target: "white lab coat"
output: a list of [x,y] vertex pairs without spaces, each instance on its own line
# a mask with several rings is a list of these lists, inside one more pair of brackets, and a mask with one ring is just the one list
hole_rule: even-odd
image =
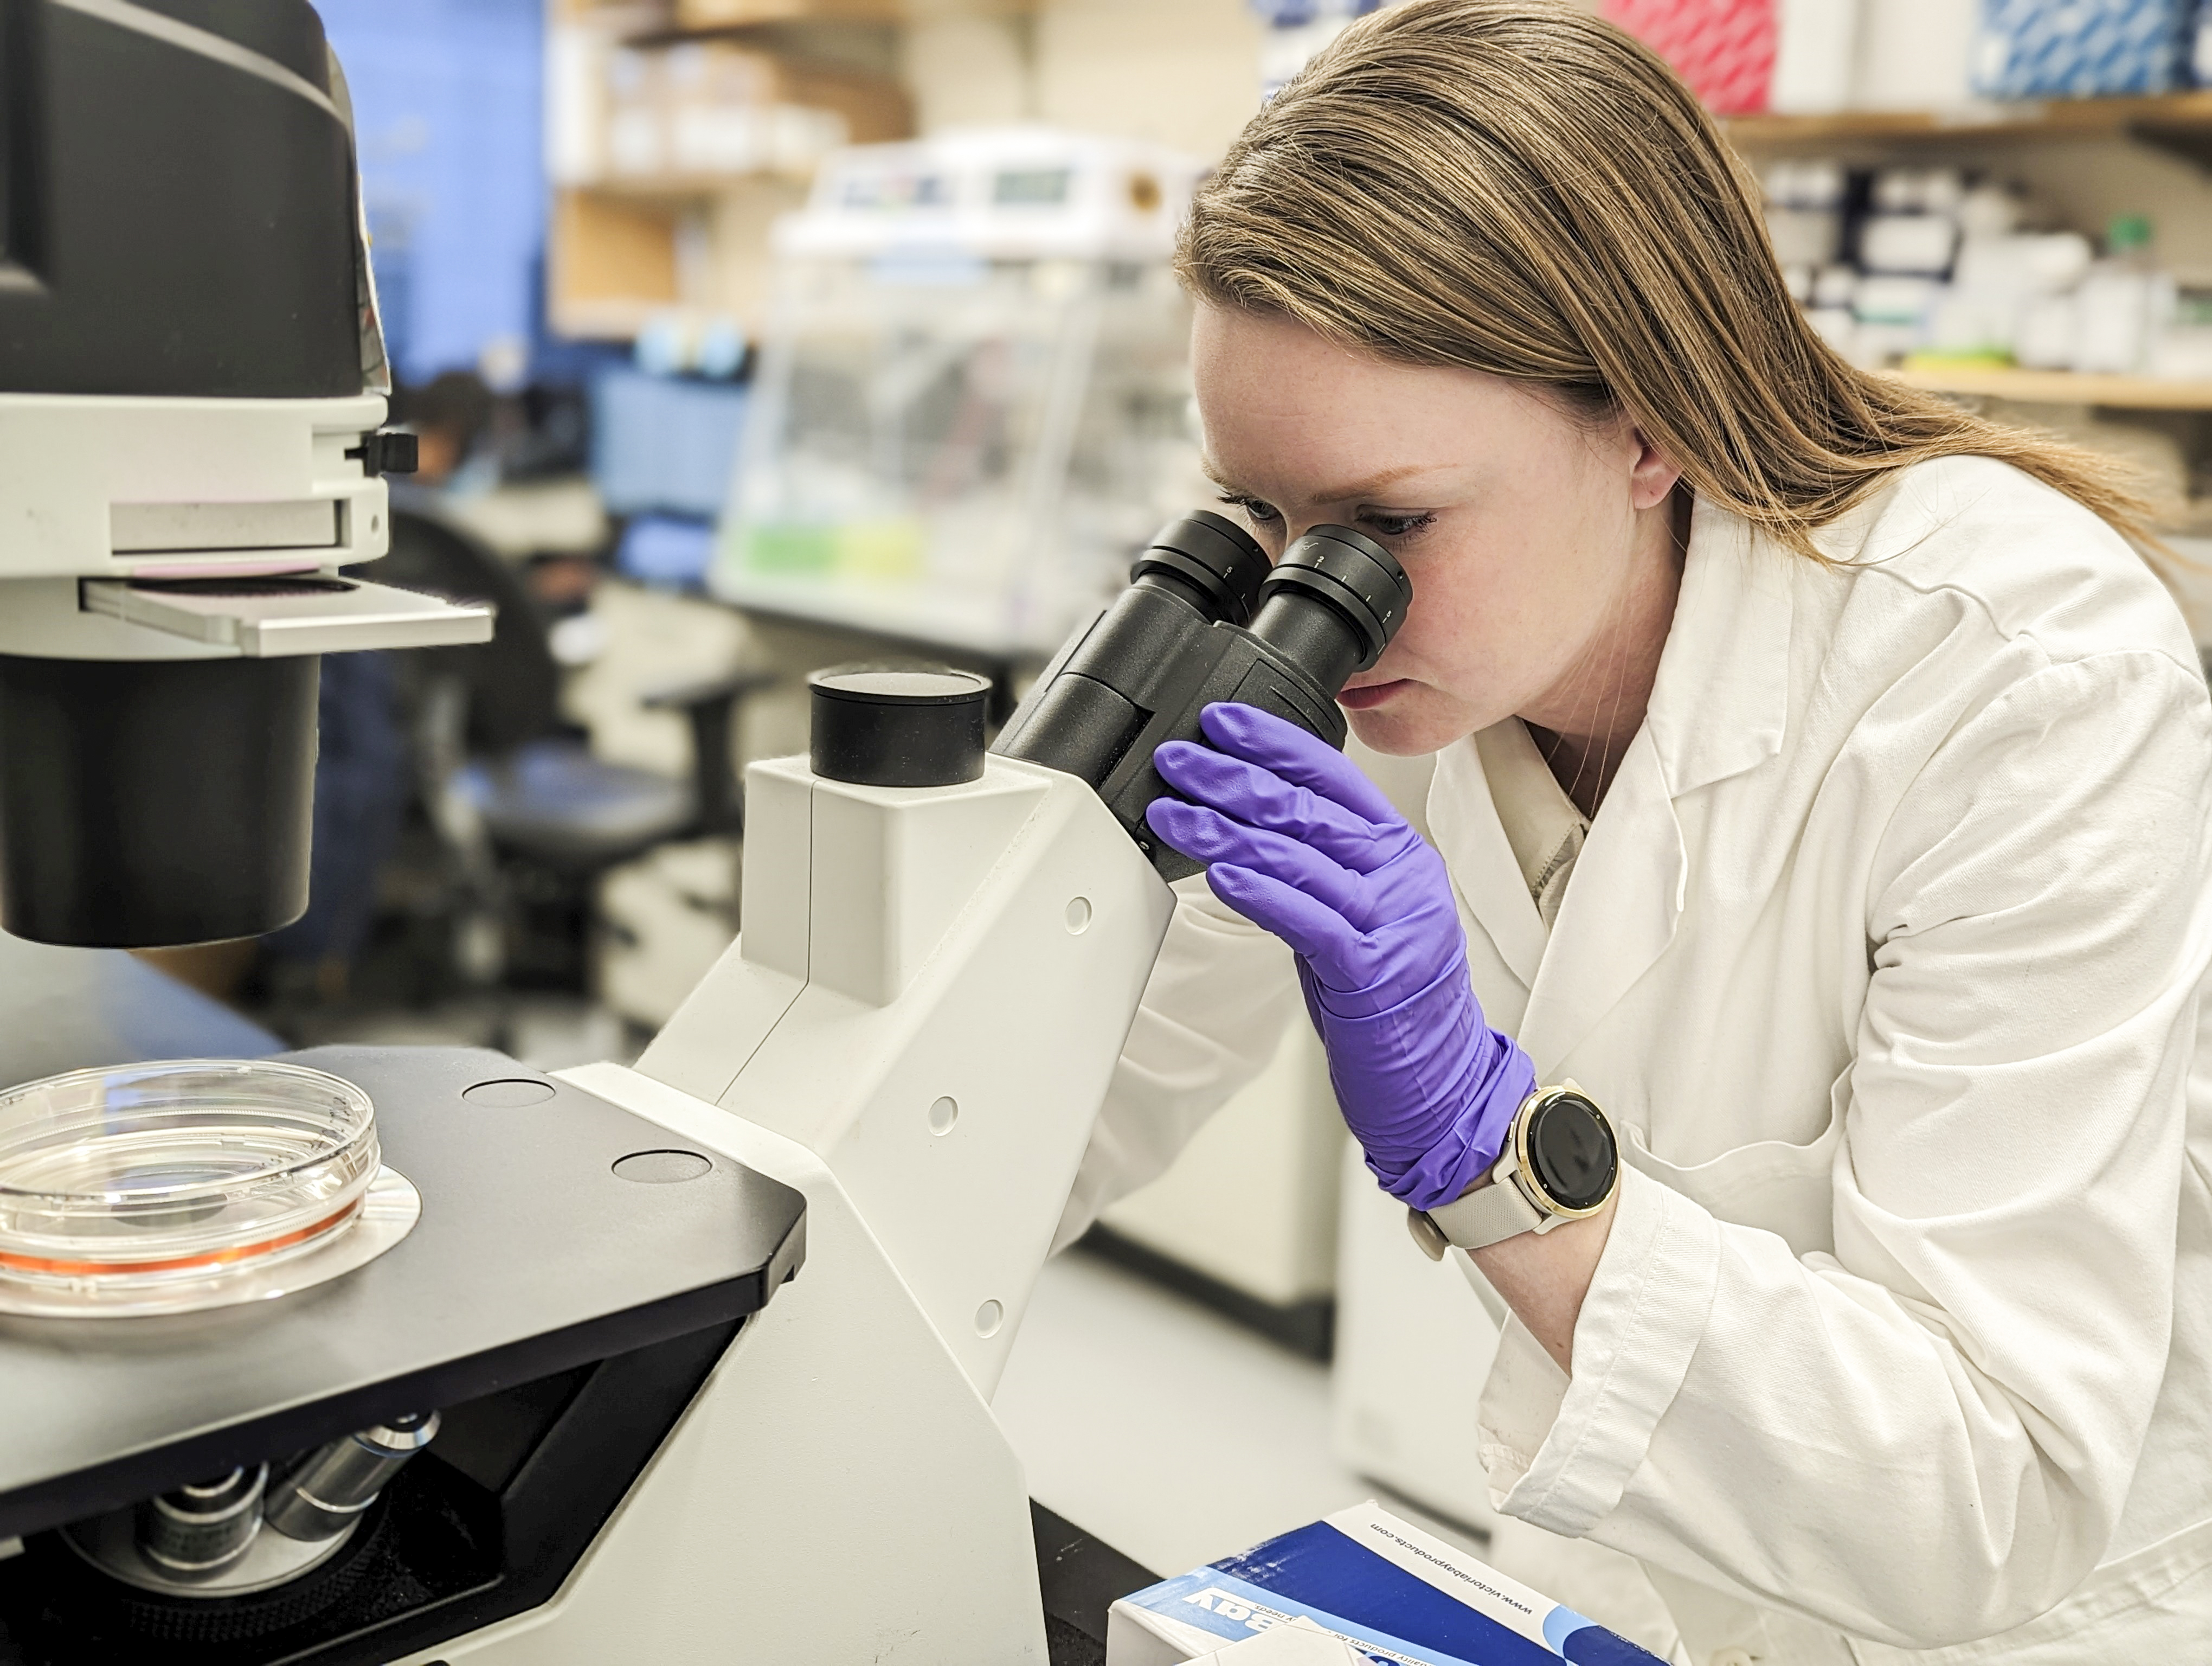
[[[1440,755],[1428,812],[1461,898],[1476,993],[1549,1081],[1573,1076],[1613,1116],[1627,1158],[1617,1216],[1577,1322],[1571,1381],[1512,1319],[1486,1383],[1468,1387],[1498,1509],[1640,1558],[1699,1663],[1969,1661],[2012,1665],[2212,1660],[2212,1046],[2199,1045],[2200,993],[2212,952],[2212,708],[2177,610],[2124,541],[2073,503],[1998,462],[1959,459],[1917,466],[1822,537],[1830,567],[1785,552],[1725,512],[1698,507],[1680,599],[1646,719],[1595,821],[1548,937],[1508,846],[1471,740]],[[1078,1183],[1062,1237],[1164,1166],[1205,1115],[1265,1060],[1296,1001],[1286,951],[1188,888]]]

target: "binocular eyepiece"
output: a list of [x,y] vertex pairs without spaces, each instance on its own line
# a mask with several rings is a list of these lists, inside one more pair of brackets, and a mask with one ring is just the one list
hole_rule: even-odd
[[1352,672],[1375,664],[1402,622],[1413,593],[1401,567],[1383,546],[1352,529],[1331,524],[1315,527],[1291,544],[1279,562],[1270,568],[1263,550],[1242,528],[1221,515],[1200,510],[1164,528],[1132,569],[1134,586],[1170,587],[1212,620],[1247,628],[1298,664],[1333,697]]
[[1413,591],[1400,563],[1381,544],[1347,526],[1318,526],[1296,539],[1275,564],[1245,531],[1222,515],[1201,510],[1165,526],[1135,563],[1129,588],[1064,647],[1005,727],[994,751],[1078,775],[1091,783],[1166,878],[1183,878],[1199,866],[1156,840],[1143,818],[1146,805],[1169,790],[1150,763],[1155,748],[1168,739],[1202,739],[1199,714],[1215,701],[1255,704],[1340,747],[1346,727],[1334,697],[1352,673],[1374,665],[1404,621]]

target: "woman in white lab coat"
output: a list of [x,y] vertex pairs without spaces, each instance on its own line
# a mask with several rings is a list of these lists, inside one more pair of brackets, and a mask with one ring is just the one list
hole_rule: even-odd
[[[1357,24],[1250,125],[1198,200],[1182,260],[1199,305],[1194,358],[1210,469],[1273,549],[1319,522],[1349,524],[1395,550],[1416,594],[1402,634],[1343,697],[1355,730],[1383,752],[1437,754],[1430,815],[1440,863],[1358,786],[1231,724],[1215,738],[1243,762],[1163,765],[1198,804],[1165,812],[1160,831],[1216,866],[1185,895],[1072,1201],[1062,1238],[1165,1165],[1195,1125],[1269,1056],[1305,985],[1350,1125],[1395,1196],[1466,1170],[1476,1201],[1528,1085],[1577,1082],[1618,1138],[1619,1181],[1594,1213],[1486,1243],[1468,1268],[1510,1316],[1487,1381],[1466,1385],[1498,1510],[1640,1559],[1696,1662],[2112,1662],[2212,1659],[2212,1140],[2198,1017],[2211,936],[2212,713],[2183,622],[2136,551],[2142,511],[2103,464],[1849,368],[1791,306],[1742,174],[1692,98],[1657,61],[1601,22],[1553,6],[1416,0]],[[1466,973],[1433,983],[1496,1047],[1389,1103],[1391,1060],[1334,1011],[1331,908],[1352,957],[1416,938]],[[1399,1025],[1406,1048],[1428,1048],[1446,1016]]]

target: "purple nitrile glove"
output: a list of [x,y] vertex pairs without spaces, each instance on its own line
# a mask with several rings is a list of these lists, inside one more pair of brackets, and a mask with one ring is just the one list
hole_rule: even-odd
[[1216,750],[1182,741],[1161,745],[1153,760],[1164,780],[1194,802],[1160,798],[1147,809],[1149,825],[1174,848],[1207,865],[1208,885],[1230,908],[1285,939],[1295,952],[1310,1013],[1324,1043],[1340,1107],[1384,1190],[1420,1210],[1453,1201],[1496,1162],[1515,1111],[1534,1086],[1534,1066],[1515,1043],[1487,1026],[1472,989],[1455,898],[1443,860],[1347,757],[1302,728],[1249,705],[1213,703],[1201,713],[1201,727]]

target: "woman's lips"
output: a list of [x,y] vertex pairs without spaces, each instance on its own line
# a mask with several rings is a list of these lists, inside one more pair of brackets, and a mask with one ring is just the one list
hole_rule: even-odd
[[1384,683],[1345,689],[1337,696],[1339,704],[1351,710],[1368,710],[1387,702],[1407,685],[1405,679],[1395,679]]

